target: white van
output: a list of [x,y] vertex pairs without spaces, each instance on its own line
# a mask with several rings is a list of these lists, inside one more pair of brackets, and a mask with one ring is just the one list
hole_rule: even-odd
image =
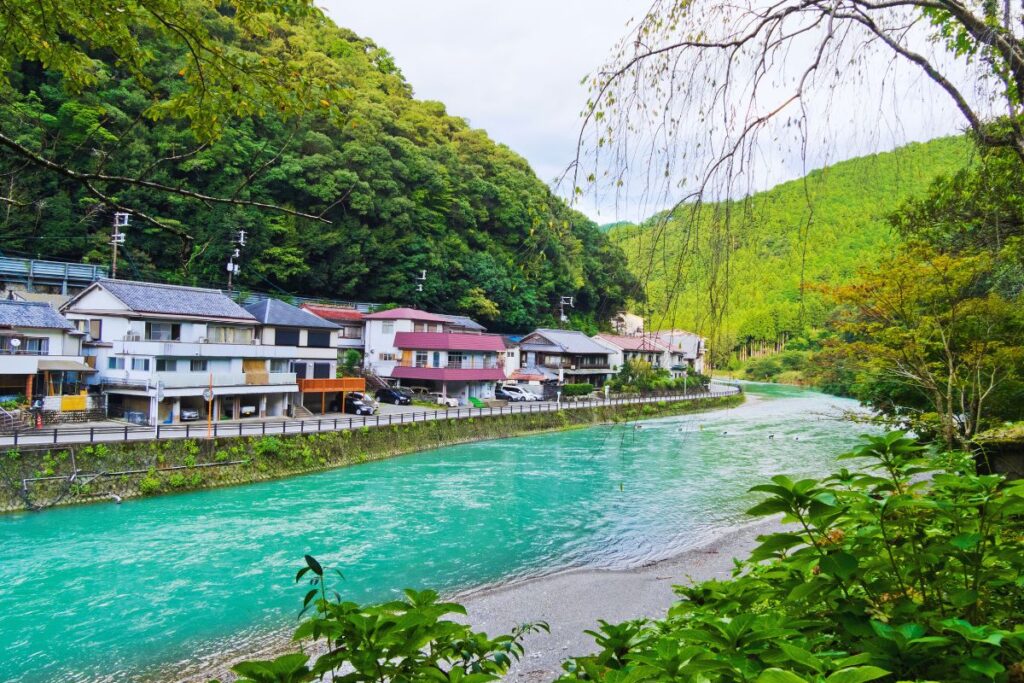
[[502,387],[502,391],[509,395],[514,401],[537,401],[541,400],[538,395],[517,385],[506,385]]

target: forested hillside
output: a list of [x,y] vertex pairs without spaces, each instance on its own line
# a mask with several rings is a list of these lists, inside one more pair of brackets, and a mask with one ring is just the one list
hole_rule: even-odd
[[905,199],[922,195],[936,176],[952,173],[968,163],[972,153],[966,139],[955,136],[907,146],[894,151],[845,161],[740,201],[699,207],[683,206],[671,216],[657,216],[638,226],[616,227],[609,234],[626,253],[632,270],[643,282],[648,296],[646,311],[656,329],[679,325],[713,337],[719,354],[751,340],[780,340],[822,325],[834,306],[821,290],[850,281],[859,268],[880,263],[898,239],[887,218]]
[[[323,221],[245,206],[205,203],[128,184],[106,183],[120,204],[154,219],[135,218],[128,232],[120,275],[223,287],[234,231],[246,229],[250,239],[242,251],[240,285],[252,289],[406,304],[475,316],[493,329],[527,329],[553,320],[559,296],[575,296],[581,324],[612,315],[636,286],[623,255],[594,224],[553,195],[521,156],[447,112],[440,102],[419,101],[386,50],[321,18],[280,19],[264,43],[242,45],[224,16],[207,16],[212,32],[245,55],[271,55],[283,45],[300,46],[307,63],[296,68],[294,78],[304,78],[307,69],[345,84],[340,96],[314,103],[301,117],[246,116],[245,93],[239,93],[238,117],[208,122],[224,134],[202,145],[180,120],[153,120],[153,92],[174,93],[192,63],[183,42],[140,29],[150,60],[144,67],[150,83],[142,83],[102,50],[94,53],[96,85],[79,91],[39,63],[25,60],[12,69],[12,87],[0,96],[0,128],[28,150],[109,176],[143,177],[165,185],[282,206],[323,217]],[[112,211],[82,184],[0,152],[0,231],[3,253],[108,263]],[[415,277],[426,270],[422,293]]]

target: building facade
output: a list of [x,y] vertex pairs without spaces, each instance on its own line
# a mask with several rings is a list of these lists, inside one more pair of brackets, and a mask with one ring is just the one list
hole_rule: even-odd
[[63,314],[87,335],[82,350],[98,372],[91,380],[106,397],[108,415],[141,424],[252,418],[287,415],[290,398],[300,390],[290,364],[296,357],[296,347],[288,345],[263,345],[257,334],[258,322],[255,317],[218,290],[149,283],[101,279],[64,304]]
[[84,335],[77,331],[75,326],[46,303],[0,300],[0,400],[24,398],[26,404],[41,399],[43,411],[51,412],[77,412],[95,409],[96,400],[87,394],[86,379],[96,372],[85,360],[81,348]]
[[560,384],[571,383],[589,383],[597,386],[601,385],[613,375],[612,364],[612,351],[581,332],[569,330],[538,329],[523,338],[519,344],[522,374],[540,374]]

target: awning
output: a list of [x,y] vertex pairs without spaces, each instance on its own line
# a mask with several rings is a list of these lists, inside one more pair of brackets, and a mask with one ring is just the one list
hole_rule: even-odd
[[86,364],[77,361],[67,360],[52,360],[40,359],[38,363],[38,370],[43,371],[67,371],[91,373],[97,371]]

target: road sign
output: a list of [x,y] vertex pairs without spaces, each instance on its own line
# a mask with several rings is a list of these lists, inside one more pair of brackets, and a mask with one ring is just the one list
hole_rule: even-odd
[[204,390],[202,395],[204,400],[208,402],[212,401],[214,396],[212,389],[208,388]]

